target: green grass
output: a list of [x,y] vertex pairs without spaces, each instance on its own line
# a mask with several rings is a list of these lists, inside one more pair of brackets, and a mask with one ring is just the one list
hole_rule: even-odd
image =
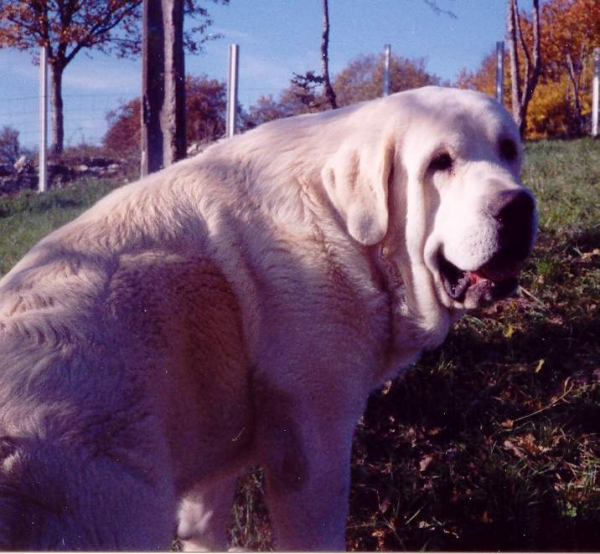
[[49,191],[43,194],[32,191],[27,191],[14,195],[0,196],[0,276],[4,275],[36,243],[54,229],[73,219],[105,194],[117,186],[115,182],[110,180],[102,181],[83,181],[69,187]]
[[[442,348],[426,354],[413,370],[372,397],[357,430],[354,446],[347,546],[353,550],[566,550],[600,550],[600,282],[600,141],[587,140],[528,143],[523,179],[539,199],[540,231],[535,252],[524,271],[521,293],[490,308],[472,313],[455,326]],[[40,236],[76,215],[112,186],[107,183],[64,189],[43,197],[33,194],[0,200],[0,273],[6,272]],[[231,521],[232,543],[252,549],[267,549],[272,546],[260,471],[241,482]]]

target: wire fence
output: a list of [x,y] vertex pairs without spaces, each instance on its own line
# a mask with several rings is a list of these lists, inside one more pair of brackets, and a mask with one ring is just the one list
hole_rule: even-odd
[[[73,94],[63,93],[64,109],[65,147],[76,146],[83,144],[100,145],[108,129],[107,115],[135,97],[135,93],[118,93]],[[19,139],[21,146],[30,149],[36,149],[40,139],[40,99],[38,95],[15,97],[4,97],[0,96],[0,129],[9,126],[19,131]],[[240,88],[239,95],[239,102],[248,108],[253,99],[262,94],[266,96],[270,94],[276,96],[282,91],[278,89],[270,89],[259,90],[253,88]]]
[[[108,129],[107,115],[135,97],[135,92],[121,90],[116,92],[76,94],[68,92],[63,92],[64,107],[65,147],[77,146],[83,144],[100,145]],[[37,94],[15,97],[3,97],[0,90],[0,131],[7,125],[19,131],[19,140],[21,147],[36,150],[40,139],[40,100]],[[259,90],[255,88],[242,86],[239,90],[238,100],[242,106],[248,109],[258,96],[271,94],[277,98],[282,89],[266,88]],[[593,117],[591,135],[598,136],[598,85],[600,70],[600,49],[596,54],[594,82]]]
[[[132,98],[122,93],[108,94],[64,94],[65,147],[74,146],[82,144],[100,144],[107,130],[107,114]],[[39,142],[40,128],[40,100],[38,95],[31,96],[0,98],[0,129],[9,126],[19,131],[19,140],[21,145],[27,148],[35,148]]]

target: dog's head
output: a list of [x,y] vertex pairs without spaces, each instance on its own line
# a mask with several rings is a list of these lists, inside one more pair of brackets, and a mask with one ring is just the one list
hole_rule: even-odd
[[423,303],[458,311],[476,307],[509,295],[517,287],[517,276],[533,246],[537,224],[535,202],[530,192],[521,185],[519,177],[522,160],[522,148],[517,127],[508,113],[494,100],[480,93],[433,87],[428,87],[399,94],[360,106],[349,115],[357,129],[348,135],[322,172],[323,182],[332,202],[342,217],[350,235],[364,245],[382,245],[399,268],[405,282]]

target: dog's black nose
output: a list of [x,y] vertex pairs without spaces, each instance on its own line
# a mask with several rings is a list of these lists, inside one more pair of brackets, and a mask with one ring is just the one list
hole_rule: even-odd
[[499,267],[506,267],[525,260],[530,253],[534,241],[536,229],[536,213],[535,202],[532,196],[527,190],[521,189],[504,190],[497,194],[488,207],[490,215],[498,222],[498,239],[499,249],[491,260],[491,265]]
[[535,203],[530,193],[522,189],[508,190],[498,193],[489,206],[490,213],[503,227],[512,228],[521,226],[526,223],[530,227],[535,209]]

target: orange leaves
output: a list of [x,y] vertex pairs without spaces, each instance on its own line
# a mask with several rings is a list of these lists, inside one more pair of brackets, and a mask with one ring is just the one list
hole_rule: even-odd
[[545,44],[545,51],[552,63],[567,68],[569,56],[574,66],[582,63],[581,58],[589,56],[591,50],[596,46],[600,46],[600,4],[595,0],[553,0],[542,7],[542,39]]
[[[470,72],[464,69],[460,73],[456,83],[459,88],[470,89],[477,90],[491,95],[495,95],[496,60],[496,55],[495,50],[484,58],[478,71],[474,72]],[[505,94],[505,98],[509,98],[509,94]]]
[[[589,111],[588,100],[590,93],[592,67],[591,60],[594,47],[600,46],[600,4],[595,0],[553,0],[542,7],[542,45],[545,58],[544,71],[545,88],[538,91],[537,112],[543,112],[537,115],[538,125],[543,113],[547,114],[554,110],[555,119],[560,117],[555,107],[562,104],[562,134],[573,134],[581,131],[584,117]],[[534,122],[530,122],[530,126],[537,130]],[[559,91],[562,98],[556,98]]]
[[[342,106],[369,99],[376,98],[381,95],[383,80],[383,65],[379,56],[373,55],[356,56],[336,77],[333,85],[338,98],[338,103]],[[390,93],[436,83],[440,80],[430,74],[425,70],[425,61],[421,59],[411,60],[392,54],[390,62]]]
[[[142,0],[113,0],[109,2],[98,0],[86,0],[86,2],[65,2],[53,3],[46,0],[35,3],[23,0],[0,0],[0,46],[34,51],[34,56],[38,47],[47,44],[55,51],[61,51],[66,63],[82,48],[101,46],[108,47],[112,41],[121,42],[126,39],[139,40],[139,10]],[[124,36],[118,38],[113,32],[118,26]],[[136,25],[131,25],[132,20]]]
[[[584,122],[590,111],[589,103],[592,71],[592,52],[595,47],[600,47],[600,3],[596,0],[550,0],[542,4],[540,16],[540,41],[542,74],[528,108],[526,134],[529,139],[578,134],[584,131]],[[483,61],[479,69],[472,73],[464,71],[458,76],[457,85],[463,88],[473,88],[492,94],[495,86],[495,52],[491,52]],[[524,15],[521,23],[525,44],[531,45],[533,41],[531,23]],[[510,86],[508,54],[506,54],[505,69],[505,99],[510,97],[506,92]]]
[[21,50],[28,49],[38,44],[34,35],[42,28],[42,23],[40,19],[28,2],[16,2],[8,0],[0,0],[0,47],[13,48]]
[[534,436],[531,432],[518,436],[512,438],[512,440],[506,439],[502,445],[505,450],[520,459],[524,459],[528,456],[538,456],[550,452],[554,446],[560,442],[560,436],[553,437],[552,442],[550,446],[541,444]]

